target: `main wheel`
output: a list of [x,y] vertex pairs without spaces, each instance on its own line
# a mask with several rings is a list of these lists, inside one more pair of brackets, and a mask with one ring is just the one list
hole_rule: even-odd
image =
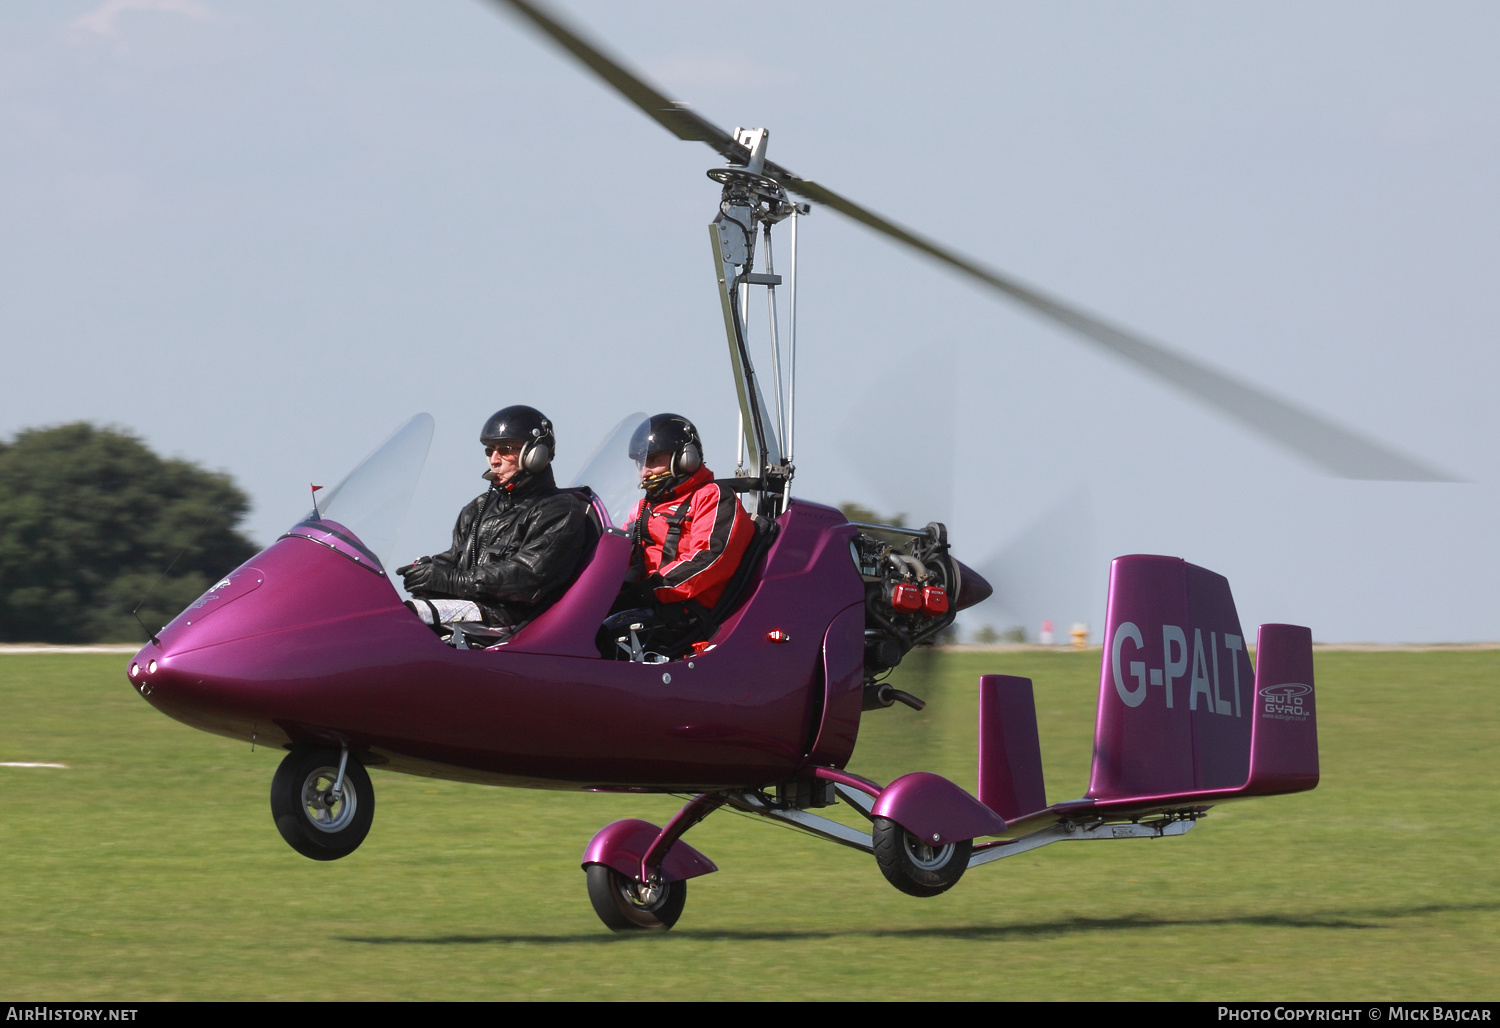
[[620,932],[648,929],[670,929],[681,916],[686,900],[687,883],[683,881],[661,884],[643,885],[630,879],[607,865],[594,863],[586,867],[588,895],[595,911],[603,923],[613,931]]
[[341,789],[337,795],[332,791],[338,779],[341,751],[333,748],[298,748],[290,752],[277,769],[271,786],[271,808],[277,829],[288,844],[300,854],[315,860],[335,860],[352,853],[363,842],[371,827],[374,808],[374,796],[369,776],[358,760],[351,755],[346,762]]
[[876,818],[873,825],[872,838],[875,857],[882,873],[891,884],[906,894],[919,897],[935,896],[951,888],[963,875],[972,851],[972,840],[964,840],[939,846],[924,841],[888,818]]

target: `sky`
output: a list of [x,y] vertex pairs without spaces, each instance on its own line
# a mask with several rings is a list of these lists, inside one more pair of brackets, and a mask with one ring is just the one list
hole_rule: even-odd
[[[824,209],[799,227],[796,496],[948,523],[957,556],[991,575],[1001,599],[964,616],[963,627],[1087,623],[1099,637],[1110,558],[1127,553],[1176,554],[1230,579],[1243,624],[1305,623],[1318,641],[1438,642],[1500,639],[1496,380],[1500,375],[1500,62],[1500,7],[1487,3],[885,2],[756,3],[564,0],[559,9],[650,79],[721,127],[769,127],[771,159],[959,250],[1464,479],[1456,484],[1337,480],[1126,365]],[[597,440],[629,411],[677,410],[698,423],[714,470],[732,472],[736,411],[705,226],[717,211],[716,154],[668,135],[513,17],[482,1],[21,0],[0,10],[0,433],[82,419],[123,427],[160,451],[231,473],[254,499],[246,530],[267,544],[307,510],[308,483],[331,484],[412,413],[430,411],[438,427],[402,542],[412,556],[445,548],[455,512],[483,486],[478,427],[498,407],[529,402],[557,423],[560,478],[568,480]]]

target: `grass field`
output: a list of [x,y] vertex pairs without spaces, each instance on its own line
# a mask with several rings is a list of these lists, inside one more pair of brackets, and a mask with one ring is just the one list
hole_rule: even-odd
[[[376,825],[362,849],[343,861],[316,864],[289,850],[270,821],[267,791],[280,754],[196,732],[156,714],[126,683],[124,655],[0,656],[0,761],[63,762],[68,769],[0,767],[0,998],[20,1000],[295,999],[1296,999],[1491,1000],[1500,995],[1500,870],[1492,837],[1500,756],[1500,651],[1441,653],[1320,653],[1316,659],[1323,781],[1315,792],[1218,808],[1185,838],[1049,847],[974,870],[948,895],[919,901],[892,890],[870,857],[739,816],[717,813],[688,837],[722,869],[691,884],[686,914],[673,933],[621,939],[601,928],[588,903],[577,859],[602,824],[631,815],[661,821],[677,804],[669,798],[531,792],[467,786],[376,772]],[[870,713],[851,769],[885,781],[906,770],[933,770],[973,788],[976,675],[990,670],[1034,677],[1050,800],[1079,797],[1087,784],[1098,655],[961,653],[936,655],[897,680],[931,702],[921,715],[902,708]]]

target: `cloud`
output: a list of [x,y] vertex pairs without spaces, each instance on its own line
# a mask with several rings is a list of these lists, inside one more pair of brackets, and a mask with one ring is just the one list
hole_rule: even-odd
[[198,19],[206,19],[212,14],[207,6],[198,0],[107,0],[101,6],[71,22],[70,27],[87,31],[103,36],[114,35],[117,31],[117,19],[126,12],[150,12],[176,14]]

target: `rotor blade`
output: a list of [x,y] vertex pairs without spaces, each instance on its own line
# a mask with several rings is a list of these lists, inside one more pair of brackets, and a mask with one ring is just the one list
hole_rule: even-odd
[[[1463,481],[1341,427],[1314,413],[1262,391],[1234,377],[1104,321],[933,242],[769,160],[763,169],[788,189],[812,201],[826,205],[880,233],[932,257],[1077,332],[1092,343],[1154,375],[1210,409],[1225,414],[1259,434],[1300,455],[1335,476],[1357,479],[1409,481]],[[493,0],[511,8],[566,49],[649,116],[682,140],[705,142],[728,160],[744,165],[750,153],[729,135],[679,102],[673,101],[566,25],[537,0]]]
[[776,176],[791,191],[834,209],[981,282],[1084,336],[1087,340],[1155,375],[1209,408],[1232,417],[1249,428],[1308,459],[1333,475],[1354,479],[1410,481],[1463,481],[1335,424],[1307,410],[1269,394],[1231,376],[1108,323],[922,237],[816,183],[772,169],[768,161],[767,172]]
[[564,23],[543,5],[526,0],[493,0],[511,8],[572,54],[646,114],[680,139],[705,142],[728,160],[746,163],[750,157],[748,149],[736,142],[731,135],[690,110],[685,103],[671,100]]

